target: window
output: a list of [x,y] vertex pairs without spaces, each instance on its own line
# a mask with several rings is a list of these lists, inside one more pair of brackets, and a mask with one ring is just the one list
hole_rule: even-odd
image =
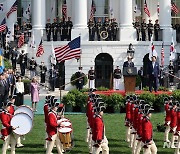
[[[180,13],[176,15],[172,10],[172,24],[174,25],[180,23]],[[179,9],[180,9],[180,0],[175,0],[172,2],[174,2]]]

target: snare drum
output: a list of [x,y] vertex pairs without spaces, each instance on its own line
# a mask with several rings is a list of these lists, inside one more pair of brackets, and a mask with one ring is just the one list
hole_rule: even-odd
[[57,131],[59,131],[59,138],[62,144],[63,144],[63,148],[64,150],[68,149],[72,147],[72,128],[64,127],[65,128],[61,128]]
[[18,113],[12,117],[11,122],[11,126],[12,126],[17,129],[14,130],[12,131],[18,135],[24,135],[30,132],[32,128],[33,124],[32,118],[27,114],[25,113]]
[[32,120],[34,116],[33,110],[32,110],[29,106],[23,105],[19,107],[15,110],[14,115],[15,115],[19,113],[24,113],[28,114],[31,118]]

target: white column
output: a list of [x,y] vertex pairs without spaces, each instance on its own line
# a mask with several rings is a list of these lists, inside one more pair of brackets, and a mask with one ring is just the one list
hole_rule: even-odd
[[164,42],[171,42],[172,38],[172,33],[171,18],[171,0],[160,0],[160,15],[159,20],[161,29],[163,29],[162,36]]
[[44,0],[32,0],[32,25],[33,29],[43,29],[45,28],[46,18],[46,12],[45,14],[46,10],[45,12],[46,6],[45,8],[46,1]]
[[[10,41],[14,41],[14,36],[13,38],[14,34],[14,25],[17,20],[17,11],[14,12],[10,14],[10,15],[6,20],[8,29],[11,33],[10,34],[10,38],[9,39]],[[9,0],[7,1],[6,2],[6,11],[7,13],[15,2],[17,0]]]
[[72,36],[71,34],[72,39],[73,39],[79,36],[80,35],[81,35],[81,39],[85,41],[89,40],[88,39],[88,35],[87,20],[87,0],[76,0],[72,1],[72,3],[73,8],[72,6],[73,11],[72,9],[73,19],[73,25]]
[[132,24],[133,20],[133,9],[132,4],[133,6],[132,0],[120,0],[120,40],[125,41],[131,41],[135,40],[136,35],[134,34],[136,34]]

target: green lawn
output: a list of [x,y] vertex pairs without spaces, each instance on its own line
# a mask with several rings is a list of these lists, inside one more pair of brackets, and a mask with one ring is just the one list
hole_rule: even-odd
[[[110,153],[111,154],[130,154],[131,152],[126,142],[124,141],[125,137],[124,116],[124,114],[105,114],[104,116],[104,120],[106,127],[106,135],[109,141]],[[26,134],[26,139],[21,141],[25,146],[26,147],[20,149],[16,149],[16,154],[44,154],[45,150],[43,146],[44,142],[45,135],[44,124],[44,116],[42,115],[35,115],[34,122],[33,130],[27,135]],[[75,142],[75,146],[70,153],[75,154],[88,154],[88,152],[87,143],[85,142],[86,128],[86,119],[85,114],[83,115],[67,115],[66,117],[70,119],[72,121],[73,125]],[[152,118],[154,129],[154,139],[158,148],[158,154],[172,154],[174,150],[173,149],[169,149],[167,148],[163,149],[163,133],[160,133],[156,131],[156,126],[158,122],[163,123],[164,119],[164,114],[160,113],[156,114],[153,114]],[[0,141],[0,147],[2,147],[2,141]],[[56,153],[56,149],[52,152]]]

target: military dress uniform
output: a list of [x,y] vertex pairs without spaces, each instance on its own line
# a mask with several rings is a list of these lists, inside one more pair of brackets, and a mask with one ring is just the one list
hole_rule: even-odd
[[95,25],[94,21],[90,20],[88,23],[89,33],[89,41],[94,41],[95,37]]
[[28,37],[31,37],[32,28],[32,24],[29,22],[28,21],[27,26]]
[[72,21],[69,19],[67,22],[67,29],[68,27],[67,34],[67,40],[70,41],[71,39],[71,32],[73,25]]
[[50,77],[49,75],[49,79],[51,90],[51,91],[55,91],[55,88],[57,76],[57,71],[53,68],[52,67],[49,71]]
[[[173,64],[171,64],[167,67],[169,68],[169,73],[173,75],[174,75],[174,68]],[[174,76],[169,75],[169,82],[170,86],[173,86],[174,78]]]
[[52,29],[51,25],[52,27],[51,23],[46,23],[46,29],[47,41],[50,41],[51,39],[51,32],[52,30],[51,27]]
[[160,26],[158,22],[157,21],[154,25],[154,29],[155,41],[158,41],[159,39],[159,34]]
[[121,69],[117,68],[114,70],[114,89],[116,90],[120,90],[120,85],[121,73]]
[[84,81],[84,76],[83,78],[84,74],[80,69],[79,71],[75,73],[76,78],[80,78],[77,80],[76,81],[76,88],[79,90],[83,89]]
[[112,35],[110,34],[111,30],[110,23],[108,18],[106,18],[104,23],[103,26],[103,30],[107,32],[108,32],[108,37],[104,40],[108,41],[110,36],[109,35],[109,34]]
[[101,39],[100,33],[101,33],[102,28],[102,24],[101,20],[97,20],[99,21],[96,23],[96,28],[97,40],[100,41]]
[[14,48],[11,53],[11,57],[12,65],[13,69],[16,69],[17,58],[18,54],[16,48]]
[[63,37],[64,39],[62,40],[67,39],[68,35],[68,28],[67,21],[64,21],[63,24]]
[[40,65],[39,68],[40,66],[40,71],[41,81],[39,82],[44,83],[45,83],[46,74],[47,70],[47,67],[44,65]]
[[111,23],[112,27],[112,40],[115,41],[117,40],[117,34],[118,28],[118,24],[115,20]]
[[176,149],[175,148],[175,153],[173,154],[179,154],[180,144],[180,109],[178,106],[177,113],[177,117],[178,121],[177,119],[177,125],[176,134],[178,137],[178,145]]
[[151,38],[153,34],[153,30],[154,28],[152,22],[151,24],[151,19],[147,25],[148,33],[148,40],[151,41]]
[[51,28],[53,36],[53,41],[57,41],[58,28],[58,24],[59,23],[56,22],[52,23],[52,28]]
[[20,66],[21,72],[21,76],[24,76],[25,74],[25,70],[27,66],[27,55],[23,53],[19,56]]
[[141,24],[141,29],[142,41],[146,41],[146,32],[147,26],[145,22],[143,21]]
[[88,73],[89,84],[89,88],[91,88],[95,89],[95,71],[93,70],[89,70]]
[[134,24],[134,28],[136,29],[137,41],[140,41],[140,35],[139,37],[140,33],[140,25],[139,21],[136,21]]

